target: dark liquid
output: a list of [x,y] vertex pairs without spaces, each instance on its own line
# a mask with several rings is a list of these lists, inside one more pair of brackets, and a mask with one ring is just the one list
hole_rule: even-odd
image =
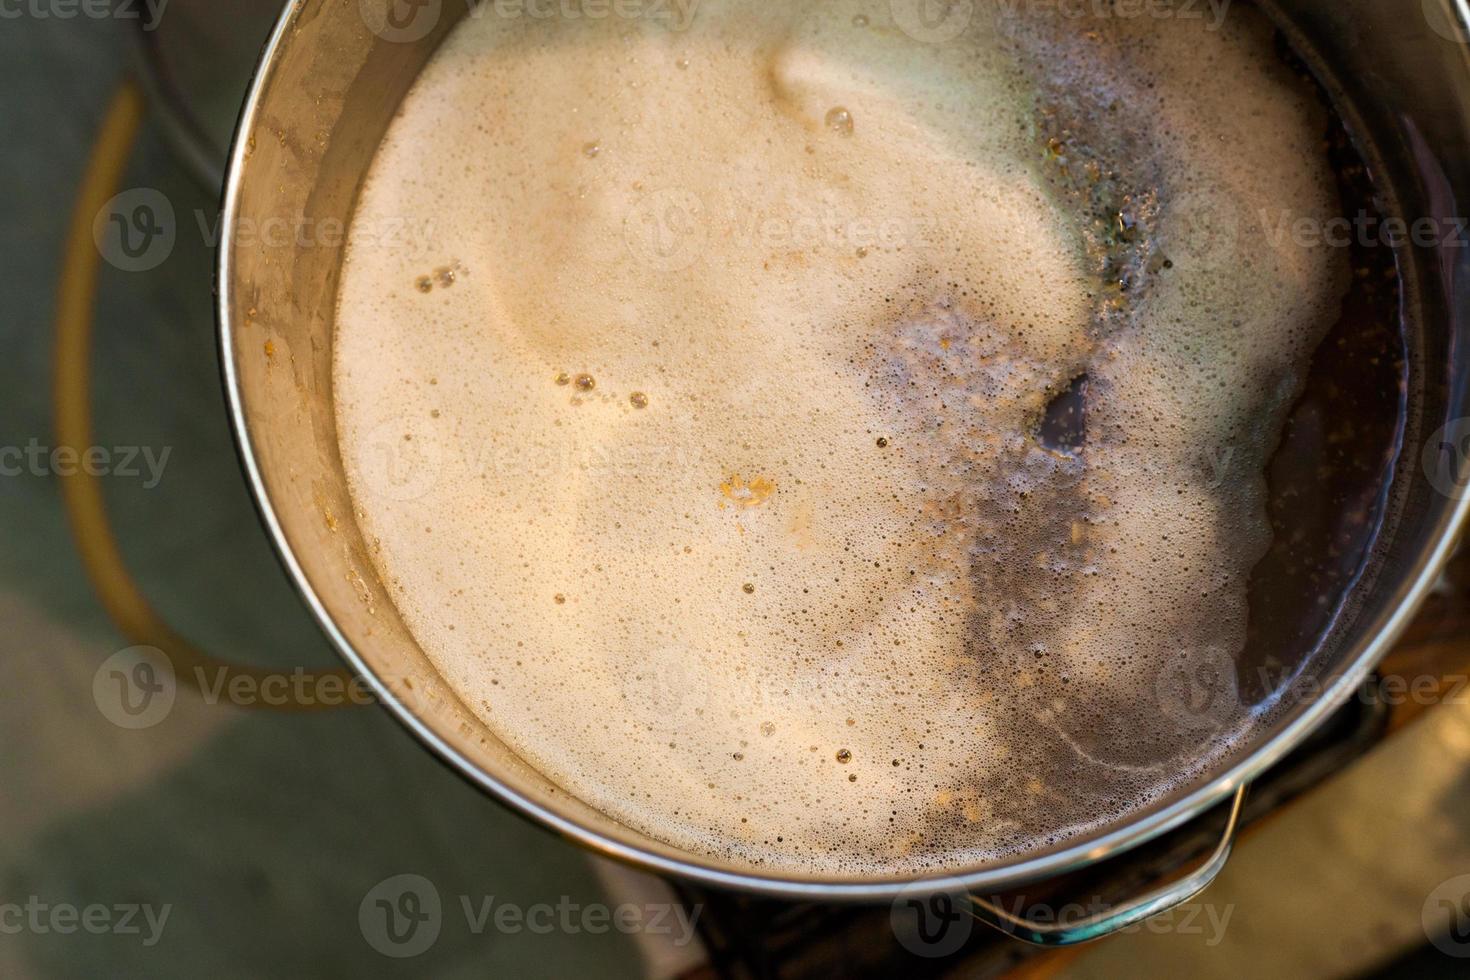
[[[1076,772],[1067,792],[1047,801],[1060,826],[1124,808],[1155,789],[1149,768],[1171,759],[1184,779],[1193,761],[1229,744],[1219,733],[1245,730],[1244,749],[1256,740],[1251,724],[1270,725],[1273,696],[1311,672],[1349,607],[1357,585],[1370,574],[1376,541],[1390,514],[1390,492],[1409,414],[1409,360],[1397,252],[1384,241],[1382,217],[1393,212],[1375,186],[1361,153],[1327,94],[1282,38],[1277,40],[1280,55],[1327,108],[1323,145],[1337,182],[1346,229],[1332,228],[1332,259],[1350,269],[1338,316],[1312,358],[1263,475],[1224,470],[1226,480],[1266,478],[1271,544],[1249,575],[1245,649],[1233,661],[1235,689],[1226,690],[1232,659],[1170,666],[1160,672],[1184,671],[1183,689],[1211,708],[1219,697],[1229,710],[1201,713],[1198,727],[1172,716],[1157,724],[1137,706],[1149,698],[1134,691],[1090,691],[1085,699],[1066,697],[1067,676],[1043,675],[1039,684],[1068,705],[1056,736],[1037,727],[1024,704],[995,706],[999,724],[1029,734],[1013,755],[1014,774],[992,777],[982,789],[995,798],[1024,799],[1028,774]],[[1156,278],[1181,274],[1154,238],[1159,212],[1171,203],[1158,195],[1162,176],[1149,165],[1150,151],[1130,132],[1128,109],[1074,80],[1064,61],[1041,61],[1032,69],[1042,81],[1036,128],[1053,161],[1052,178],[1059,197],[1084,213],[1089,255],[1103,287],[1092,328],[1100,339],[1129,326],[1130,309]],[[1076,464],[1094,437],[1088,401],[1102,395],[1084,368],[1050,399],[1033,435],[1061,468]],[[974,571],[986,594],[1017,596],[1017,587],[983,564]],[[1066,516],[1081,506],[1061,487],[1043,510]],[[1066,604],[1066,588],[1058,583],[1050,597]],[[1254,723],[1245,716],[1261,708]]]
[[[1367,165],[1323,92],[1332,120],[1325,140],[1341,194],[1343,216],[1354,223],[1347,251],[1353,274],[1339,318],[1314,355],[1304,391],[1292,409],[1267,472],[1272,545],[1250,575],[1247,643],[1239,668],[1240,695],[1247,704],[1260,704],[1291,681],[1328,637],[1353,588],[1364,575],[1389,506],[1389,489],[1402,446],[1408,407],[1408,356],[1397,251],[1384,240],[1380,203]],[[1281,54],[1309,80],[1312,75],[1282,40]]]
[[[1390,505],[1389,493],[1408,418],[1409,369],[1398,249],[1389,246],[1384,228],[1385,210],[1367,164],[1326,91],[1281,34],[1277,36],[1278,54],[1320,98],[1330,120],[1322,139],[1341,194],[1340,216],[1350,225],[1321,230],[1353,273],[1337,320],[1316,351],[1266,472],[1272,544],[1249,577],[1247,643],[1237,665],[1238,692],[1245,707],[1258,707],[1303,674],[1302,669],[1328,639],[1355,586],[1363,579]],[[1151,262],[1134,229],[1151,204],[1138,190],[1147,180],[1119,181],[1107,171],[1100,182],[1062,179],[1059,183],[1089,207],[1102,276],[1122,302],[1149,277],[1168,273],[1167,263]],[[1082,374],[1053,397],[1035,433],[1038,443],[1060,454],[1074,455],[1087,441],[1088,378]],[[1041,123],[1055,145],[1075,146],[1067,111],[1048,110]],[[1106,334],[1110,310],[1104,307],[1097,329]],[[1071,106],[1072,120],[1089,110]]]

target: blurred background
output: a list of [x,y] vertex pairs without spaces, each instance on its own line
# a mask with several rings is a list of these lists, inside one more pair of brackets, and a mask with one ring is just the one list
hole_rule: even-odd
[[[4,356],[0,360],[0,507],[6,532],[0,576],[0,977],[193,976],[719,976],[917,975],[922,976],[1463,976],[1470,959],[1470,621],[1465,615],[1470,568],[1458,560],[1379,681],[1253,795],[1241,844],[1219,882],[1186,909],[1089,948],[1042,954],[965,919],[940,937],[915,934],[912,909],[790,906],[698,891],[604,862],[514,816],[451,774],[377,706],[298,714],[227,707],[183,689],[157,717],[132,716],[105,692],[137,639],[116,620],[118,590],[136,589],[178,633],[218,658],[280,669],[337,667],[337,661],[278,566],[241,475],[221,396],[212,297],[215,232],[225,151],[256,56],[279,11],[271,0],[0,0]],[[141,110],[136,138],[111,149],[122,170],[114,188],[149,206],[118,213],[148,221],[148,247],[119,256],[93,244],[95,213],[73,213],[100,130]],[[64,414],[88,403],[107,525],[69,520],[62,487],[78,464],[55,454],[58,398]],[[1075,885],[1071,895],[1123,896],[1208,852],[1218,827],[1203,826]],[[69,315],[91,376],[56,371],[56,340]],[[127,571],[120,581],[90,575],[80,554],[113,541]],[[1433,693],[1394,696],[1393,679],[1434,678]]]

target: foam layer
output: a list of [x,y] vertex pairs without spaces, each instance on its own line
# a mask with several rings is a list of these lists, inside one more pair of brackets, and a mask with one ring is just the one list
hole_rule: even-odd
[[[1267,544],[1262,473],[1286,409],[1344,282],[1339,256],[1262,236],[1271,213],[1326,218],[1336,206],[1315,96],[1276,61],[1265,21],[1238,7],[1216,32],[1205,19],[1020,18],[983,3],[960,38],[924,44],[893,23],[889,3],[704,0],[685,32],[657,21],[472,17],[457,28],[417,83],[379,151],[353,223],[339,301],[335,386],[344,463],[378,568],[418,641],[464,699],[502,739],[573,794],[653,837],[747,865],[831,874],[918,871],[1033,849],[1123,817],[1196,773],[1250,730],[1228,673],[1245,637],[1246,575]],[[1085,425],[1064,442],[1037,438],[1069,389],[1085,404]],[[433,233],[385,248],[383,230],[406,225]]]

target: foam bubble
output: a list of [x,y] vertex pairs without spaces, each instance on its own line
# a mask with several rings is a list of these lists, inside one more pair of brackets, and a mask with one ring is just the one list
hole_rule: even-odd
[[[1260,225],[1269,208],[1324,218],[1335,208],[1320,105],[1276,60],[1265,21],[1236,9],[1218,32],[1193,19],[1016,19],[983,4],[958,40],[919,44],[876,3],[706,1],[688,32],[640,22],[465,19],[416,83],[377,156],[352,228],[427,217],[434,240],[388,251],[350,234],[339,302],[335,386],[344,462],[379,571],[427,654],[495,733],[570,792],[653,837],[752,866],[838,874],[916,871],[1034,849],[1121,818],[1191,777],[1250,728],[1225,685],[1193,678],[1244,645],[1247,574],[1267,544],[1262,471],[1311,350],[1328,325],[1344,272],[1329,253],[1270,240]],[[387,426],[421,434],[439,449],[433,480],[382,480],[374,436]],[[1069,391],[1081,442],[1047,445],[1037,429]],[[422,290],[423,269],[454,267],[454,288]]]

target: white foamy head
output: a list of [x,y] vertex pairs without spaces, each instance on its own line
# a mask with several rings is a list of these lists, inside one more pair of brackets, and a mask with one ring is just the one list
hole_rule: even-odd
[[[1266,24],[1242,9],[1215,32],[1195,19],[1020,20],[981,4],[962,36],[928,45],[893,23],[888,3],[704,0],[686,32],[653,21],[471,18],[457,27],[416,85],[380,149],[353,222],[337,317],[335,389],[344,461],[380,573],[425,652],[493,731],[567,790],[631,826],[671,843],[758,867],[821,873],[911,872],[1031,849],[1116,819],[1187,779],[1247,726],[1226,689],[1223,710],[1171,699],[1162,671],[1226,666],[1244,643],[1247,573],[1267,545],[1262,472],[1299,374],[1329,321],[1342,273],[1333,256],[1262,235],[1264,208],[1326,218],[1336,206],[1319,105],[1275,58]],[[1050,403],[1086,376],[1086,441],[1047,448],[1036,434]],[[433,235],[385,249],[373,232],[407,221]]]

